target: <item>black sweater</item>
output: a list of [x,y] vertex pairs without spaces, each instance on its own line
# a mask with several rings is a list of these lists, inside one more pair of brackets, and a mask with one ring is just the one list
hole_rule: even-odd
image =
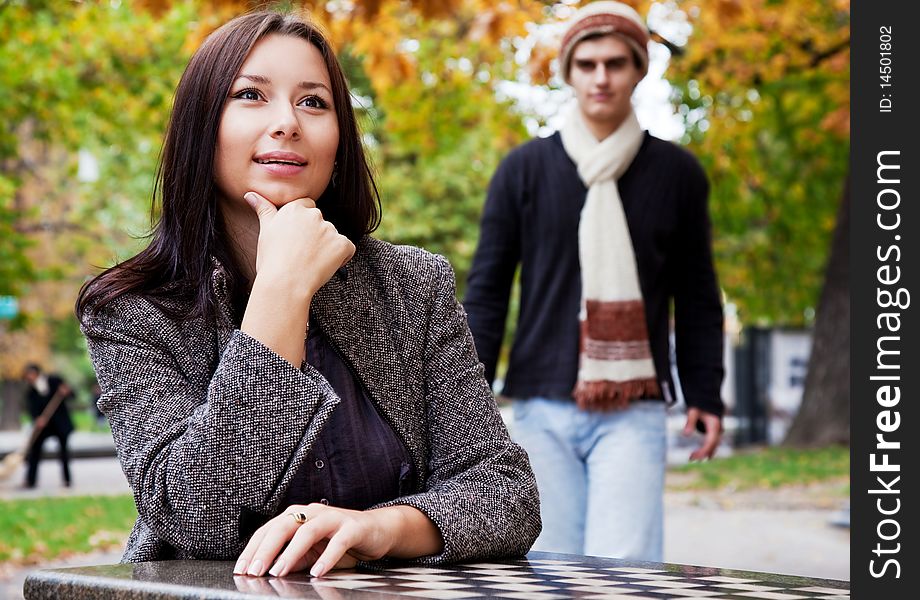
[[[577,379],[581,285],[578,252],[578,223],[587,192],[557,133],[548,138],[535,139],[513,150],[500,165],[491,181],[482,219],[480,239],[470,273],[464,302],[477,350],[490,382],[494,379],[508,308],[510,292],[517,266],[521,264],[521,294],[519,316],[503,393],[511,397],[569,397]],[[677,368],[686,404],[720,415],[725,411],[719,394],[723,375],[723,315],[711,251],[711,228],[707,208],[708,182],[696,158],[678,146],[646,134],[638,153],[618,184],[635,252],[654,362],[665,400],[673,399],[669,362],[669,307],[673,298]]]

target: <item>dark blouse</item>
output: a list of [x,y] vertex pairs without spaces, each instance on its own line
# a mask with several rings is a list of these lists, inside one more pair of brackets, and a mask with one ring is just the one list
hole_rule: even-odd
[[283,506],[318,502],[348,509],[361,510],[411,492],[414,485],[414,470],[407,450],[392,428],[375,408],[364,387],[318,326],[311,322],[306,351],[307,361],[325,377],[341,400],[316,441],[310,456],[299,469],[288,488]]

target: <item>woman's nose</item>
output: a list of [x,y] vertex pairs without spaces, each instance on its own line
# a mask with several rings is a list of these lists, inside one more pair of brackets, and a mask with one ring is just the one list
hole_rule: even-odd
[[280,107],[274,116],[275,121],[272,127],[272,137],[278,137],[282,138],[291,137],[299,137],[301,133],[299,123],[295,114],[293,106]]

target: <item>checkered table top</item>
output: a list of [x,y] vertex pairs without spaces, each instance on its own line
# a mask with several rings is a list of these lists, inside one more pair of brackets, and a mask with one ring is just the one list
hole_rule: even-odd
[[620,560],[532,552],[525,558],[432,567],[395,566],[332,572],[323,578],[313,578],[306,574],[296,574],[284,578],[233,576],[230,562],[173,561],[38,571],[26,583],[26,598],[46,598],[49,590],[67,590],[69,597],[92,597],[93,592],[132,591],[132,598],[235,598],[283,597],[328,600],[396,600],[400,597],[449,600],[469,598],[497,598],[527,600],[622,600],[708,598],[714,600],[804,600],[808,599],[849,600],[849,586],[847,582],[662,563],[640,563]]

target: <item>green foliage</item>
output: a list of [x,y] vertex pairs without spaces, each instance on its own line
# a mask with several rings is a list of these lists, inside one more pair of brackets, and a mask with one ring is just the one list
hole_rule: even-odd
[[458,288],[461,294],[478,237],[478,224],[488,182],[504,152],[485,147],[483,141],[491,134],[486,130],[473,132],[450,149],[431,153],[414,161],[397,160],[385,161],[379,178],[384,208],[384,218],[379,235],[390,241],[415,245],[449,257],[457,275]]
[[714,246],[720,282],[731,300],[737,304],[743,323],[797,325],[808,323],[818,302],[836,215],[848,166],[849,136],[849,3],[844,1],[817,3],[799,0],[703,3],[687,0],[679,4],[697,18],[684,56],[674,57],[667,76],[675,87],[675,101],[688,129],[684,140],[704,164],[712,185],[710,203],[714,233]]
[[70,412],[76,431],[96,433],[110,433],[110,429],[107,422],[101,422],[97,419],[95,409],[91,406],[86,406]]
[[137,516],[132,496],[127,495],[115,496],[98,496],[43,498],[9,501],[0,499],[0,531],[4,532],[0,540],[0,562],[11,562],[25,564],[36,564],[53,558],[94,551],[112,550],[122,547]]
[[705,462],[696,462],[669,468],[672,472],[692,474],[696,476],[689,487],[693,489],[713,489],[728,488],[740,490],[760,488],[776,488],[788,485],[800,485],[839,479],[844,480],[849,477],[850,461],[849,448],[841,446],[830,446],[819,449],[793,449],[778,447],[763,448]]
[[[3,293],[21,293],[23,285],[43,276],[65,278],[90,250],[105,247],[117,249],[132,245],[124,230],[142,232],[145,226],[138,216],[146,214],[157,152],[171,101],[172,90],[188,54],[183,46],[193,14],[192,4],[180,3],[159,18],[135,9],[130,2],[43,2],[11,3],[0,9],[0,86],[6,101],[0,105],[0,119],[6,126],[0,130],[0,231],[5,239],[0,256]],[[26,252],[39,235],[48,231],[64,231],[66,254],[63,270],[47,263],[36,265],[34,256]],[[92,154],[100,166],[97,182],[76,182],[77,150]]]
[[155,14],[139,9],[136,1],[106,2],[58,2],[9,2],[0,4],[0,90],[5,98],[0,110],[0,228],[0,294],[19,296],[22,314],[8,329],[19,336],[0,346],[0,374],[10,376],[26,358],[48,362],[48,348],[57,353],[55,367],[71,375],[88,371],[85,350],[74,345],[79,336],[73,323],[72,308],[77,289],[89,274],[137,251],[149,226],[148,214],[158,151],[171,104],[173,89],[192,49],[186,45],[196,21],[196,5],[188,1],[176,2],[168,10]]
[[502,157],[526,136],[522,120],[509,103],[498,100],[492,85],[513,73],[514,66],[498,47],[480,44],[462,37],[463,20],[413,20],[413,36],[418,42],[418,49],[411,54],[414,77],[392,80],[378,92],[362,58],[346,52],[344,63],[354,90],[371,101],[364,121],[377,170],[384,217],[377,235],[389,241],[420,246],[448,257],[457,273],[458,288],[461,294],[478,237],[478,224],[489,180]]

